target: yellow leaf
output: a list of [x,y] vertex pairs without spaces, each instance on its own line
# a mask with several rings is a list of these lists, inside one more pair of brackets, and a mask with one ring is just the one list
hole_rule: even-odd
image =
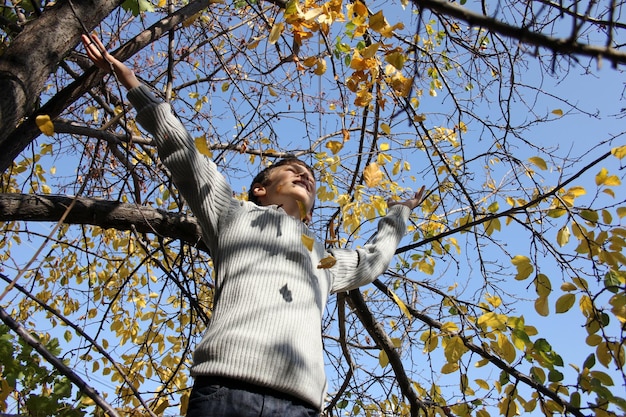
[[354,104],[359,107],[364,107],[368,106],[371,102],[373,97],[371,93],[366,89],[362,89],[357,92],[356,97],[354,101]]
[[379,353],[379,363],[382,368],[385,368],[389,363],[389,361],[387,353],[383,350],[382,349]]
[[560,109],[554,109],[553,111],[552,109],[552,114],[554,114],[560,117],[563,116],[563,111]]
[[529,277],[532,272],[534,271],[534,267],[533,267],[529,258],[521,255],[518,255],[511,259],[511,263],[517,267],[517,273],[515,277],[516,280],[523,280]]
[[195,138],[195,145],[199,152],[204,155],[210,157],[212,156],[212,153],[207,144],[205,137],[201,136],[203,137],[199,137]]
[[300,220],[305,220],[308,214],[307,209],[302,201],[298,200],[296,200],[297,203],[299,208]]
[[[386,123],[382,123],[380,126],[381,131],[388,135],[390,134],[391,130],[390,126]],[[388,150],[389,146],[387,143],[387,148]],[[382,144],[381,146],[381,150],[383,150],[382,148]],[[385,148],[384,150],[386,150]]]
[[399,71],[402,70],[403,66],[407,59],[406,55],[400,52],[396,51],[393,52],[385,56],[385,61],[392,65],[395,68]]
[[269,85],[268,89],[270,96],[275,97],[279,96],[278,95],[274,89],[270,86]]
[[444,374],[448,374],[456,372],[459,368],[459,367],[458,363],[447,363],[441,368],[441,372]]
[[320,7],[318,8],[314,8],[307,11],[304,15],[304,20],[309,21],[314,19],[320,15],[324,13],[324,8]]
[[221,91],[224,92],[225,92],[229,89],[230,85],[230,83],[228,82],[224,82],[221,87]]
[[491,389],[490,388],[489,384],[484,380],[482,379],[477,379],[473,381],[481,388],[487,390]]
[[586,194],[586,191],[584,187],[578,186],[574,186],[569,189],[568,188],[568,193],[573,195],[576,197],[578,197]]
[[574,294],[570,293],[569,293],[562,295],[556,302],[556,313],[564,313],[570,310],[571,308],[574,304],[576,298]]
[[611,175],[607,177],[604,183],[604,185],[609,186],[617,186],[621,185],[621,181],[618,176],[614,175]]
[[361,56],[366,59],[369,59],[374,57],[376,53],[380,46],[380,44],[378,43],[374,43],[361,50]]
[[168,400],[163,398],[153,410],[156,415],[159,415],[163,413],[170,405]]
[[536,299],[535,304],[535,311],[542,316],[547,317],[549,314],[548,298],[546,297],[540,297]]
[[379,167],[375,162],[368,165],[365,169],[363,173],[363,177],[365,182],[368,187],[375,187],[380,184],[383,178],[383,174]]
[[315,56],[311,56],[306,58],[302,61],[302,63],[303,65],[309,68],[316,64],[318,60],[319,59]]
[[54,134],[54,126],[49,116],[47,115],[38,115],[36,118],[36,124],[38,128],[39,128],[41,132],[48,136],[53,136]]
[[279,22],[272,27],[269,37],[269,43],[271,44],[275,44],[278,40],[284,29],[284,23],[280,22]]
[[343,147],[343,143],[342,143],[338,141],[330,141],[326,143],[325,147],[329,149],[330,149],[333,154],[337,154]]
[[314,239],[305,234],[302,234],[301,239],[302,242],[306,248],[310,251],[314,250],[313,249]]
[[412,319],[412,316],[407,306],[406,305],[393,291],[389,290],[395,302],[399,307],[403,313],[407,318]]
[[611,153],[616,157],[619,159],[623,159],[626,155],[626,145],[624,146],[618,147],[611,149]]
[[568,243],[570,235],[570,231],[567,225],[565,226],[564,226],[558,231],[557,236],[557,243],[562,247],[566,245]]
[[539,273],[534,281],[536,293],[541,297],[546,297],[550,294],[552,290],[551,283],[548,277],[545,274]]
[[440,330],[441,330],[441,333],[454,333],[458,332],[458,327],[455,323],[451,322],[445,322],[447,323],[443,323]]
[[327,64],[325,59],[319,59],[317,62],[316,69],[314,70],[314,74],[320,76],[318,75],[322,75],[326,72]]
[[336,259],[332,256],[330,255],[320,260],[320,262],[317,266],[317,269],[327,269],[333,267],[336,263]]
[[602,168],[598,174],[596,175],[595,180],[596,185],[601,185],[604,183],[606,179],[608,174],[608,170],[606,168]]
[[377,31],[377,32],[381,32],[388,24],[382,12],[383,11],[378,11],[377,13],[369,17],[369,25],[371,29]]
[[487,312],[478,318],[478,324],[482,329],[486,330],[489,328],[496,330],[504,330],[507,325],[507,318],[505,315],[492,312]]
[[537,156],[529,158],[529,161],[542,170],[547,170],[547,165],[545,161],[540,157]]

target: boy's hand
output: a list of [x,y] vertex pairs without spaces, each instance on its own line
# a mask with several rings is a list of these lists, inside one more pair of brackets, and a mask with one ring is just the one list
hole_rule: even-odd
[[94,63],[99,68],[109,73],[113,71],[118,79],[127,89],[131,89],[140,85],[140,84],[132,71],[124,64],[108,53],[105,47],[96,34],[89,36],[82,34],[82,41],[85,47],[87,55]]
[[403,205],[410,208],[412,210],[421,204],[424,198],[424,192],[425,188],[423,185],[418,192],[416,192],[413,198],[402,201],[388,201],[388,207],[391,207],[395,205]]

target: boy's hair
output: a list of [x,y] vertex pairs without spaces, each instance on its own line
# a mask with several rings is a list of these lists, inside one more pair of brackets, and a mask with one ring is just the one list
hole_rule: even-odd
[[255,203],[255,204],[260,205],[258,198],[254,194],[254,185],[258,183],[264,186],[270,185],[270,175],[273,170],[281,166],[288,165],[299,165],[305,167],[309,172],[315,181],[315,175],[313,169],[307,164],[299,159],[295,157],[286,157],[260,171],[253,179],[249,188],[248,195],[248,200]]

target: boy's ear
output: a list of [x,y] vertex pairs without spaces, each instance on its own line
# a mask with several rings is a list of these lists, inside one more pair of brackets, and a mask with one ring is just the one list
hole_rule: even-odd
[[252,188],[253,194],[256,197],[262,197],[266,195],[267,193],[267,191],[265,187],[260,183],[255,183]]

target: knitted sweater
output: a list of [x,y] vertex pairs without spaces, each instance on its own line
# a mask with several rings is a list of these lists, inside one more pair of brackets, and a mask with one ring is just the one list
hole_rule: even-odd
[[[203,239],[209,248],[215,271],[214,310],[206,333],[194,352],[191,374],[229,377],[270,388],[298,397],[321,410],[326,392],[321,326],[322,317],[329,293],[350,290],[371,282],[386,270],[405,231],[410,209],[402,205],[391,206],[387,215],[379,221],[377,234],[371,243],[355,250],[341,249],[327,249],[318,241],[310,251],[302,242],[302,235],[314,237],[303,222],[288,215],[278,206],[262,206],[234,199],[232,190],[211,160],[198,152],[193,139],[172,112],[169,105],[160,101],[144,86],[129,90],[128,97],[138,111],[137,120],[155,139],[161,159],[170,171],[177,187],[201,225]],[[319,261],[330,254],[336,259],[336,264],[329,269],[318,268]]]

